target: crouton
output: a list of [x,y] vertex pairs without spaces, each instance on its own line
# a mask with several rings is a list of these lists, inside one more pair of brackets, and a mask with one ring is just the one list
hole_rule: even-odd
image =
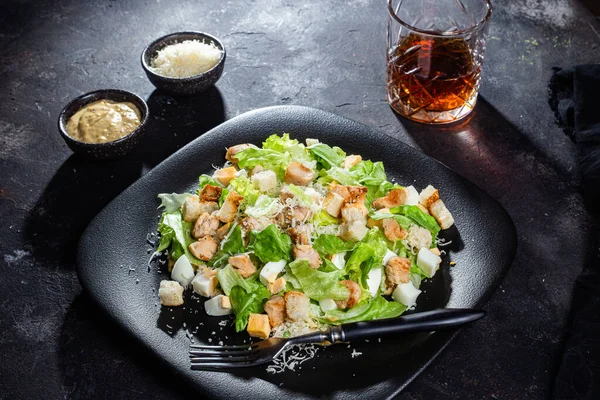
[[263,339],[267,339],[269,337],[271,329],[268,316],[265,314],[260,314],[250,313],[247,327],[247,331],[249,336]]
[[225,224],[218,229],[217,228],[216,236],[215,238],[219,240],[217,241],[222,241],[226,236],[229,231],[231,224],[232,223],[228,223],[226,224]]
[[365,237],[369,230],[361,221],[355,221],[348,224],[342,224],[341,229],[340,236],[343,240],[350,241],[360,241]]
[[216,234],[219,227],[219,220],[215,216],[205,213],[198,217],[195,223],[191,233],[194,238],[198,239],[207,236],[212,236]]
[[451,227],[454,223],[454,219],[453,217],[441,199],[434,202],[429,206],[429,210],[431,214],[436,220],[442,229],[447,229]]
[[429,185],[424,189],[421,192],[419,196],[419,200],[420,204],[424,206],[425,208],[429,209],[432,204],[438,200],[440,199],[438,190],[433,187],[434,186]]
[[392,189],[385,197],[375,199],[372,204],[374,208],[378,209],[396,207],[404,204],[407,198],[408,192],[403,188],[396,188]]
[[393,286],[397,285],[401,283],[405,283],[409,282],[410,278],[410,272],[411,262],[408,258],[400,257],[392,257],[387,263],[385,268],[386,280],[386,287]]
[[287,283],[284,277],[279,277],[273,282],[268,282],[267,284],[267,288],[271,294],[275,294],[280,292],[285,289]]
[[286,309],[286,314],[289,319],[295,322],[301,321],[305,321],[309,320],[309,311],[310,301],[308,297],[303,293],[295,291],[290,291],[285,293],[284,297]]
[[315,176],[315,172],[310,169],[299,162],[293,162],[288,165],[285,173],[284,180],[286,183],[293,184],[301,186],[305,186],[313,180]]
[[384,234],[388,240],[394,242],[397,240],[406,238],[407,232],[406,230],[402,228],[394,218],[384,218],[381,222]]
[[311,268],[316,269],[323,263],[318,252],[313,248],[309,245],[295,245],[293,248],[293,255],[295,259],[303,259],[308,261]]
[[256,272],[257,270],[256,266],[252,262],[248,254],[243,254],[229,257],[228,262],[243,278],[247,278]]
[[158,294],[160,298],[161,304],[164,306],[179,306],[184,303],[183,294],[184,289],[177,281],[161,280]]
[[200,204],[200,200],[199,196],[195,195],[191,195],[186,197],[183,203],[181,208],[184,221],[189,222],[193,222],[202,214]]
[[307,224],[303,225],[299,225],[295,227],[289,228],[287,231],[291,238],[293,243],[297,244],[306,245],[310,245],[311,243],[312,226]]
[[193,243],[190,244],[189,247],[190,252],[196,257],[203,261],[209,261],[214,256],[217,251],[218,245],[210,236],[206,236]]
[[325,198],[324,203],[324,207],[327,213],[333,217],[339,218],[341,209],[345,201],[343,197],[337,193],[329,192]]
[[285,299],[281,296],[271,296],[264,306],[264,309],[268,317],[271,328],[275,328],[285,322],[286,312]]
[[255,231],[261,231],[268,227],[273,222],[267,218],[263,217],[256,218],[254,217],[245,217],[241,222],[241,226],[244,231],[247,232],[254,230]]
[[368,193],[368,188],[363,186],[346,186],[347,189],[350,195],[350,198],[346,200],[347,202],[354,203],[364,203],[366,199],[367,191]]
[[228,223],[233,221],[237,212],[239,205],[243,201],[244,197],[240,195],[235,191],[232,190],[228,193],[222,206],[218,212],[217,211],[216,217],[224,223]]
[[346,202],[342,207],[341,212],[342,222],[349,224],[356,221],[361,222],[361,224],[366,225],[367,221],[367,217],[368,211],[363,203],[350,203]]
[[225,186],[229,185],[230,181],[234,179],[237,171],[236,171],[235,167],[229,167],[225,168],[219,169],[215,172],[215,179],[221,183]]
[[258,173],[252,174],[251,180],[253,184],[259,191],[263,193],[267,193],[271,191],[276,188],[277,184],[277,177],[274,171],[269,170],[265,170]]
[[204,186],[200,192],[200,197],[203,202],[218,202],[219,199],[222,193],[222,188],[218,186],[215,186],[208,184]]
[[338,308],[342,309],[351,308],[358,303],[359,299],[360,301],[361,291],[360,286],[355,282],[351,280],[344,280],[339,282],[341,284],[345,286],[349,291],[349,295],[347,299],[343,300],[336,300],[335,302]]
[[432,243],[432,236],[430,231],[424,228],[420,227],[416,225],[413,225],[408,229],[408,233],[406,237],[407,246],[413,249],[418,250],[424,247],[426,248],[430,248]]
[[240,161],[235,157],[237,153],[248,148],[253,147],[252,145],[248,144],[239,144],[229,147],[227,150],[225,158],[229,161],[236,164]]
[[218,279],[216,275],[216,270],[208,269],[207,270],[198,272],[192,281],[193,291],[198,294],[205,297],[213,297],[216,293],[216,288],[218,283]]
[[341,167],[346,169],[350,169],[361,161],[362,161],[362,157],[359,155],[350,155],[346,157],[345,158],[343,162],[342,161]]

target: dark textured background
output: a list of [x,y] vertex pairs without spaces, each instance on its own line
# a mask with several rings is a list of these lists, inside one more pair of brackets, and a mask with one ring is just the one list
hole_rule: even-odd
[[[311,105],[368,124],[435,157],[479,185],[503,204],[514,220],[520,240],[516,260],[502,285],[487,306],[488,318],[464,330],[445,352],[400,395],[408,399],[453,398],[547,398],[558,365],[574,280],[582,268],[588,248],[591,222],[581,200],[573,145],[556,126],[545,97],[551,67],[599,61],[600,23],[592,13],[593,2],[570,0],[497,0],[488,41],[481,96],[472,118],[461,125],[443,128],[422,126],[397,118],[387,105],[384,92],[385,10],[384,1],[289,2],[162,1],[153,2],[131,1],[84,3],[72,1],[25,1],[0,7],[0,398],[180,398],[192,395],[184,385],[150,358],[112,322],[103,318],[80,287],[74,269],[75,244],[89,220],[123,189],[177,149],[225,119],[259,107],[281,104]],[[132,90],[148,100],[152,115],[148,135],[132,156],[107,163],[90,163],[73,156],[56,131],[56,116],[67,101],[85,91],[113,87]],[[229,51],[224,75],[215,89],[202,96],[178,99],[155,92],[141,69],[139,57],[144,46],[159,35],[182,30],[202,30],[220,37]]]

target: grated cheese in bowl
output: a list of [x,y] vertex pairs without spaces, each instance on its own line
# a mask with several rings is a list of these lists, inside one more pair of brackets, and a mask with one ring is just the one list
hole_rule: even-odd
[[185,40],[185,41],[167,46],[158,52],[156,57],[152,59],[150,69],[154,72],[160,75],[172,78],[183,78],[190,77],[204,73],[213,68],[218,63],[222,56],[223,52],[212,42],[207,43],[197,40]]

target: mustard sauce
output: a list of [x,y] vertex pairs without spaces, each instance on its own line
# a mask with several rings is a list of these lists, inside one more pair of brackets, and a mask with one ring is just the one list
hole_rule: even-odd
[[107,100],[101,100],[89,104],[78,111],[69,119],[66,129],[68,134],[75,139],[83,142],[92,143],[104,143],[117,140],[126,136],[135,130],[141,124],[141,114],[137,107],[133,104],[128,102],[120,103]]

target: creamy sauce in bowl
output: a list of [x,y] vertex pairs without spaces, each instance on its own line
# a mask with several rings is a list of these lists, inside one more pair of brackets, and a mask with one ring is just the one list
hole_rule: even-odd
[[69,118],[66,128],[68,135],[77,140],[88,143],[102,143],[111,142],[122,138],[133,132],[141,124],[141,112],[133,103],[127,102],[116,102],[109,100],[100,100],[86,105]]

